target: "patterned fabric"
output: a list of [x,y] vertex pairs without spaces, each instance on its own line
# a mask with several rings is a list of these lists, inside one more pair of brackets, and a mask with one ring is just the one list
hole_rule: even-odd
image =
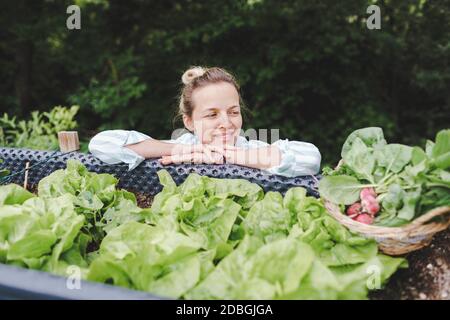
[[[130,171],[127,164],[121,163],[113,165],[106,165],[99,159],[89,154],[75,152],[64,154],[57,152],[56,157],[30,169],[28,175],[28,185],[35,185],[42,179],[56,170],[65,168],[68,159],[76,159],[80,161],[92,172],[114,174],[119,180],[119,187],[132,191],[154,195],[162,190],[157,174],[158,170],[165,169],[170,173],[177,185],[181,184],[191,172],[195,172],[201,175],[218,178],[242,178],[261,186],[266,191],[277,191],[284,194],[289,188],[299,186],[306,188],[309,195],[319,197],[317,190],[317,183],[321,176],[287,177],[278,175],[268,174],[261,170],[229,164],[217,165],[198,165],[184,164],[163,166],[156,160],[146,160],[134,170]],[[0,165],[0,169],[6,168],[13,174],[23,170],[29,161],[31,166],[50,157],[54,152],[11,148],[0,148],[0,159],[5,160]],[[12,182],[23,185],[24,173],[12,177]]]
[[[116,164],[122,162],[128,164],[130,170],[135,169],[145,158],[125,146],[141,142],[152,138],[146,135],[136,131],[116,130],[107,130],[99,133],[90,140],[89,149],[92,154],[107,164]],[[264,170],[265,173],[274,174],[290,177],[310,175],[317,174],[320,169],[321,155],[317,147],[310,143],[295,141],[290,141],[288,139],[275,141],[272,145],[277,146],[282,154],[282,160],[280,165]],[[245,137],[239,136],[235,146],[247,149],[270,146],[266,142],[255,140],[248,141]],[[178,138],[173,140],[163,140],[163,142],[185,144],[191,145],[200,143],[198,139],[193,133],[185,133]]]

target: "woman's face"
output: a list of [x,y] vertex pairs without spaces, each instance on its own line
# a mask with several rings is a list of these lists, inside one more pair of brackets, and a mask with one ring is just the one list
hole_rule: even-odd
[[192,99],[194,107],[192,118],[187,117],[183,117],[185,125],[189,130],[194,131],[194,133],[201,141],[201,143],[215,145],[219,146],[224,145],[235,145],[237,137],[239,136],[242,125],[242,115],[241,115],[239,94],[233,85],[225,82],[215,83],[195,90],[192,95]]

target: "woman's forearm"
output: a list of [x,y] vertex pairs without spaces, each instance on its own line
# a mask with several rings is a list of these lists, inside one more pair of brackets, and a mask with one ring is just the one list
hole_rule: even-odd
[[252,151],[257,155],[256,160],[257,161],[252,161],[250,162],[254,165],[252,167],[259,169],[268,169],[272,167],[277,166],[281,163],[281,158],[282,156],[280,150],[275,146],[270,146],[268,147],[264,147],[251,150]]
[[240,165],[258,169],[267,169],[272,167],[277,166],[281,163],[281,158],[282,156],[280,150],[275,146],[269,146],[267,147],[262,147],[249,149],[233,150],[227,152],[226,158],[227,162]]
[[148,139],[141,142],[124,146],[128,148],[145,158],[158,158],[164,156],[171,155],[173,150],[178,144],[164,142],[154,139]]

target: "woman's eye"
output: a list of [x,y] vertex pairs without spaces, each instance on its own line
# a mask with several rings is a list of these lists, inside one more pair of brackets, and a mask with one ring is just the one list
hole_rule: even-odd
[[239,115],[239,111],[234,111],[230,113],[233,115]]
[[207,117],[212,118],[216,116],[216,114],[214,113],[207,115]]

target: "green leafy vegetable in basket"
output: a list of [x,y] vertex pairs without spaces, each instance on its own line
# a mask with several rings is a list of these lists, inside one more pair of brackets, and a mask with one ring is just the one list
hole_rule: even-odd
[[[436,207],[450,205],[450,129],[442,130],[436,136],[435,142],[427,141],[425,149],[398,144],[387,144],[381,128],[363,128],[355,131],[349,135],[342,148],[342,164],[333,170],[329,168],[324,169],[324,177],[319,184],[319,191],[324,198],[337,204],[350,206],[347,210],[347,214],[354,219],[364,223],[385,226],[399,226],[408,223],[419,216]],[[366,190],[373,190],[374,194],[366,199],[363,194]]]

